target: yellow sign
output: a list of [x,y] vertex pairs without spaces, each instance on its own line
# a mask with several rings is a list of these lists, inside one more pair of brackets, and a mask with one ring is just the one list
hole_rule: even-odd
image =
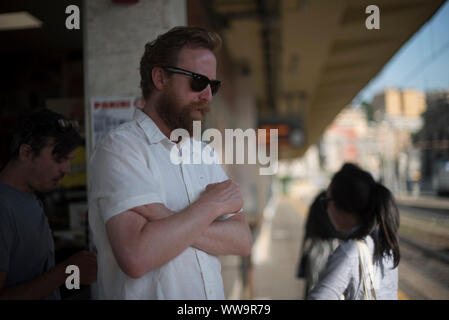
[[60,184],[67,188],[80,187],[85,187],[87,183],[86,166],[86,151],[84,146],[79,146],[75,151],[75,157],[71,163],[71,173],[66,175],[60,182]]

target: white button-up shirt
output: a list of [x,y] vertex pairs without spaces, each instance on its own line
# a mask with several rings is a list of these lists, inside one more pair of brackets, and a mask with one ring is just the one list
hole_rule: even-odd
[[[89,163],[89,222],[98,256],[98,283],[100,299],[225,299],[221,274],[221,266],[218,258],[198,249],[190,247],[165,265],[149,272],[137,280],[127,276],[118,265],[111,248],[105,226],[109,218],[135,207],[156,202],[161,203],[174,212],[179,212],[194,202],[210,183],[220,182],[229,179],[219,164],[174,164],[169,160],[172,147],[177,145],[168,139],[148,116],[140,110],[136,110],[134,120],[126,123],[108,133],[95,148]],[[194,148],[185,149],[185,144],[179,152],[193,152]]]

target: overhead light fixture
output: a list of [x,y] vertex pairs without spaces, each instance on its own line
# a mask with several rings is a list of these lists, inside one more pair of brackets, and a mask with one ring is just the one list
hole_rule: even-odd
[[29,13],[25,11],[20,11],[22,12],[18,12],[6,13],[0,14],[0,31],[11,30],[27,29],[34,28],[40,28],[43,22],[41,21]]

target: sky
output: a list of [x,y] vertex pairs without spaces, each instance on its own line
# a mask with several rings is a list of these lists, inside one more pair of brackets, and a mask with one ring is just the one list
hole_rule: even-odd
[[[371,102],[372,98],[378,93],[389,87],[402,88],[412,88],[419,89],[423,91],[431,91],[441,89],[449,89],[449,1],[446,1],[429,21],[421,27],[421,29],[411,37],[375,77],[368,84],[364,89],[362,89],[354,100],[358,102],[364,101]],[[382,12],[380,17],[382,25]]]

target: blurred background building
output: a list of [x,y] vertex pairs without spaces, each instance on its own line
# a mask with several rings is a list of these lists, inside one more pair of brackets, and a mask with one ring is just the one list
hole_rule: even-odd
[[434,91],[427,94],[427,110],[422,116],[424,124],[416,139],[416,145],[421,149],[422,173],[423,179],[427,184],[428,188],[440,195],[449,192],[449,88],[448,90]]

